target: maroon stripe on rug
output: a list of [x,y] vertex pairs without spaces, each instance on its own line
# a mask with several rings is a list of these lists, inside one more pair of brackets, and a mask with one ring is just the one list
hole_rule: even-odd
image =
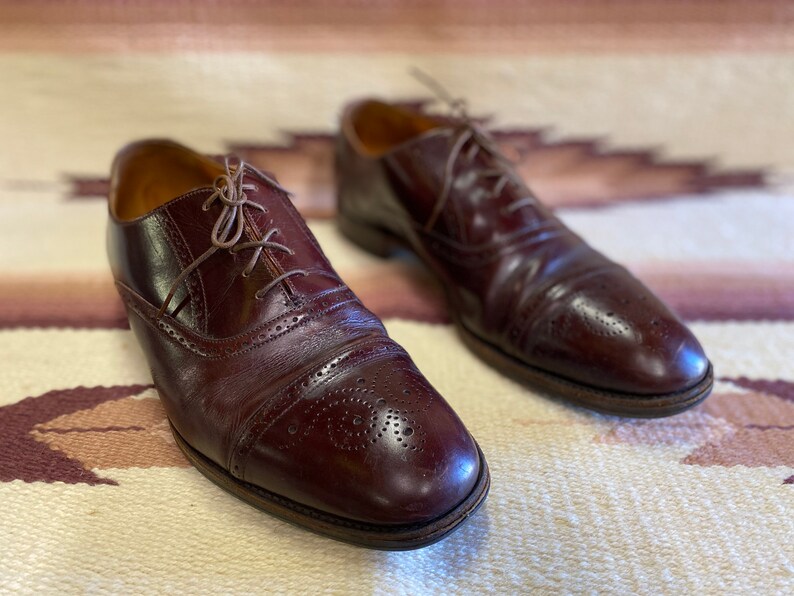
[[751,268],[747,263],[716,262],[677,263],[629,264],[631,271],[645,282],[685,319],[712,321],[794,320],[794,263],[754,263]]
[[[794,321],[794,265],[786,263],[761,265],[748,272],[741,264],[723,263],[690,263],[686,264],[634,264],[629,268],[687,321],[752,321],[765,320]],[[0,329],[32,327],[96,329],[123,329],[128,327],[125,311],[108,275],[72,276],[50,279],[24,277],[0,279]],[[339,270],[342,276],[367,307],[381,317],[445,324],[450,321],[443,293],[435,280],[422,266],[410,259],[397,259],[354,270]]]
[[4,0],[0,3],[0,51],[116,52],[265,50],[269,51],[348,52],[380,51],[464,53],[501,52],[505,53],[582,52],[634,53],[643,51],[692,52],[721,50],[746,51],[790,50],[794,45],[791,29],[794,17],[791,3],[784,0],[712,0],[690,1],[648,0],[536,0],[527,3],[520,0],[414,0],[371,2],[364,0],[314,0],[294,2],[239,0],[169,0],[138,0],[134,2],[95,0],[28,0],[24,2]]
[[7,275],[0,277],[0,329],[27,327],[101,329],[128,329],[126,314],[108,271],[108,275],[98,275],[22,276],[16,277]]

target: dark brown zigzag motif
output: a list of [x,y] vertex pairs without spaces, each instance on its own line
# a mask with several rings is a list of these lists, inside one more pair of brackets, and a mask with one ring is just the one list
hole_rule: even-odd
[[[653,150],[619,150],[610,148],[602,139],[579,139],[553,140],[549,134],[550,129],[531,129],[492,130],[495,138],[508,156],[516,162],[518,171],[544,203],[552,207],[578,208],[657,200],[684,195],[704,195],[726,188],[760,188],[765,186],[765,172],[760,170],[722,171],[706,160],[684,161],[665,161]],[[295,204],[305,217],[328,218],[335,214],[333,174],[333,135],[326,133],[287,133],[282,145],[256,143],[231,143],[228,150],[256,166],[276,174],[280,182],[295,193]],[[108,187],[107,179],[70,176],[70,198],[106,197]],[[405,103],[414,110],[423,105],[421,101]]]
[[34,438],[33,433],[36,426],[80,410],[91,409],[105,402],[122,399],[140,393],[149,387],[144,385],[80,388],[54,390],[37,397],[29,397],[0,409],[0,482],[9,482],[13,480],[55,482],[59,481],[70,484],[85,483],[91,485],[105,484],[116,485],[114,480],[100,477],[85,467],[82,462]]

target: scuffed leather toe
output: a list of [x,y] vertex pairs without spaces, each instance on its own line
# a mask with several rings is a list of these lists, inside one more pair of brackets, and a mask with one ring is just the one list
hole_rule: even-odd
[[664,395],[683,391],[696,385],[705,377],[709,369],[709,362],[699,342],[680,320],[639,281],[622,268],[615,267],[596,276],[568,282],[564,292],[558,291],[539,309],[543,314],[537,317],[522,336],[519,346],[514,346],[515,354],[530,365],[544,368],[573,381],[606,391],[640,395]]
[[378,525],[421,523],[435,519],[452,510],[468,496],[476,484],[481,466],[478,448],[458,417],[402,353],[357,365],[353,362],[320,377],[314,371],[306,377],[316,385],[304,389],[304,396],[252,439],[252,444],[241,446],[246,455],[236,464],[242,479],[312,508],[345,518]]

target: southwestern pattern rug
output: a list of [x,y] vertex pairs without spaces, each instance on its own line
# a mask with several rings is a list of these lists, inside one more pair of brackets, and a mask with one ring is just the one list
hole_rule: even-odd
[[[0,345],[0,592],[265,593],[791,593],[794,589],[794,105],[794,13],[787,2],[537,1],[313,2],[73,2],[0,0]],[[493,488],[484,508],[448,540],[422,550],[404,553],[372,552],[320,538],[256,511],[218,489],[190,467],[173,442],[161,406],[110,279],[104,251],[106,173],[113,154],[124,142],[144,136],[171,137],[211,153],[233,152],[275,175],[288,188],[335,267],[458,412],[484,449],[492,470]],[[335,230],[332,155],[334,125],[343,102],[369,93],[437,109],[408,71],[418,66],[469,101],[543,201],[596,247],[628,266],[689,321],[716,366],[716,391],[703,405],[675,417],[648,421],[619,419],[571,407],[502,377],[468,352],[449,325],[440,288],[412,259],[376,260],[344,240]]]

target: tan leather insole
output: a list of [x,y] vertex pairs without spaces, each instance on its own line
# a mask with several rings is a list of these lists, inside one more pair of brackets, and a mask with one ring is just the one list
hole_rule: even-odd
[[177,197],[197,188],[211,186],[216,177],[224,173],[223,166],[213,161],[176,144],[154,141],[131,146],[116,158],[111,179],[110,207],[113,214],[120,220],[130,220],[141,216]]
[[379,155],[387,152],[393,148],[421,134],[439,126],[440,122],[428,117],[414,112],[377,101],[368,101],[358,106],[351,115],[351,123],[364,150],[373,155]]

